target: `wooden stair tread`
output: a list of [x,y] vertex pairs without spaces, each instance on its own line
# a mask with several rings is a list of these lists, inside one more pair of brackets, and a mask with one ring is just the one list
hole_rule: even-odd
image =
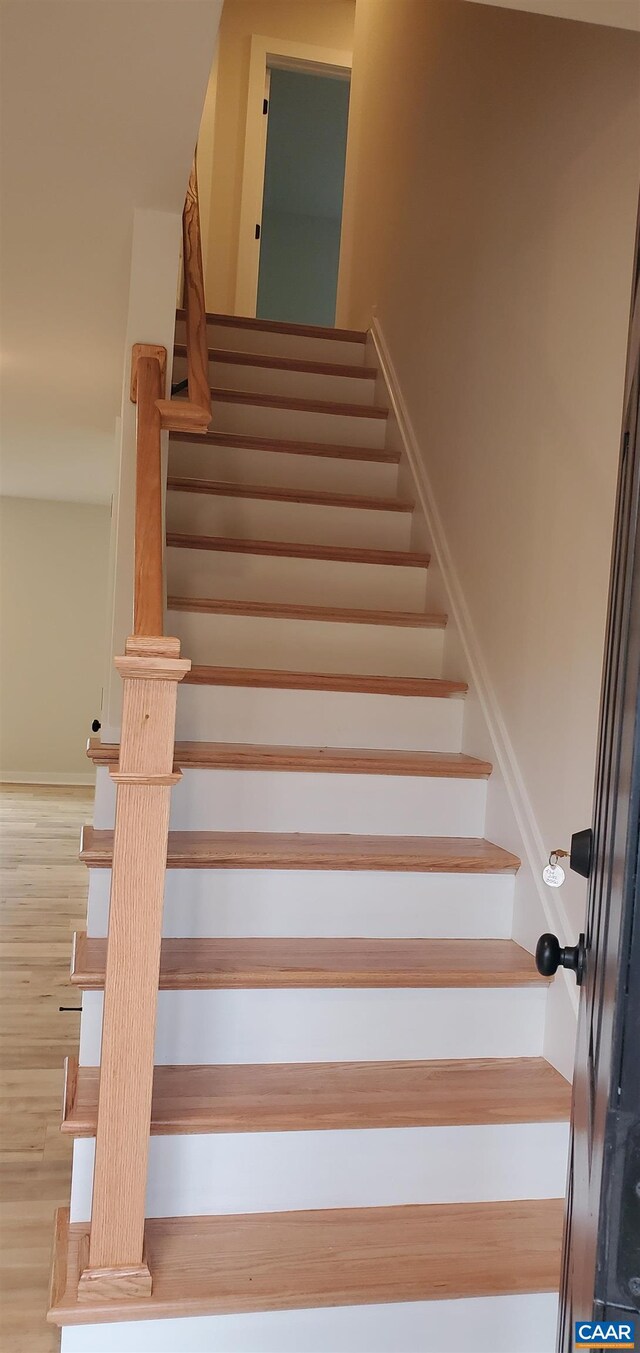
[[167,610],[243,616],[249,617],[376,625],[422,629],[431,628],[446,628],[447,615],[430,613],[372,610],[293,603],[238,600],[226,598],[182,597],[168,596],[167,601]]
[[[547,980],[538,975],[532,955],[510,940],[361,939],[253,937],[247,938],[164,938],[161,949],[160,988],[165,990],[192,989],[355,988],[436,988],[451,987],[494,988],[548,985]],[[86,990],[103,988],[107,940],[76,933],[70,981]]]
[[166,538],[167,545],[176,548],[196,549],[219,552],[363,564],[420,568],[427,569],[431,558],[428,553],[413,551],[399,551],[339,545],[328,545],[201,535],[169,531]]
[[88,1223],[69,1224],[67,1208],[57,1213],[50,1322],[68,1324],[249,1311],[454,1298],[558,1290],[564,1200],[546,1199],[494,1203],[440,1204],[239,1215],[148,1219],[145,1230],[147,1257],[154,1278],[151,1297],[80,1304],[77,1299],[79,1268],[86,1250]]
[[193,663],[182,684],[224,686],[267,689],[290,689],[339,693],[364,693],[406,697],[447,698],[466,695],[468,688],[467,683],[440,678],[410,677],[292,671],[284,669],[273,669],[217,666]]
[[[229,349],[210,347],[207,352],[209,361],[227,364],[297,372],[307,374],[313,374],[361,379],[375,380],[379,374],[376,368],[319,361]],[[175,343],[173,355],[186,358],[187,354],[186,344]]]
[[[151,1128],[152,1134],[287,1131],[564,1121],[569,1119],[571,1092],[569,1083],[542,1057],[427,1061],[159,1066],[155,1067]],[[100,1067],[78,1067],[75,1058],[68,1061],[62,1131],[76,1137],[95,1136]]]
[[361,418],[367,418],[371,420],[386,420],[388,416],[388,409],[380,406],[359,404],[310,398],[298,398],[285,395],[274,395],[251,391],[234,390],[223,387],[211,387],[211,397],[214,404],[226,403],[275,409],[283,409],[303,413],[307,412],[333,416]]
[[258,485],[169,475],[166,486],[170,490],[236,498],[257,499],[263,501],[288,502],[318,506],[411,513],[414,508],[414,503],[394,498],[382,498],[312,489],[291,489],[280,486]]
[[253,436],[237,433],[215,432],[210,431],[203,434],[197,434],[181,432],[170,432],[170,443],[183,442],[191,444],[216,446],[236,450],[245,449],[296,455],[307,455],[324,458],[354,460],[379,463],[398,464],[401,458],[399,451],[340,444]]
[[[493,772],[491,763],[460,753],[315,747],[215,742],[176,741],[175,746],[175,765],[181,768],[271,770],[323,773],[365,774],[453,778],[486,778]],[[110,766],[118,764],[120,746],[91,739],[86,754],[95,765]]]
[[[169,831],[167,864],[168,868],[270,868],[283,869],[376,870],[400,872],[447,872],[480,873],[516,872],[520,865],[519,857],[481,838],[463,837],[386,837],[365,835],[250,832]],[[91,867],[110,867],[113,843],[113,831],[84,826],[82,835],[81,858]]]
[[[362,331],[323,326],[301,324],[211,312],[206,312],[206,323],[226,327],[275,333],[288,334],[293,336],[323,338],[335,341],[361,343],[366,343],[367,333]],[[175,315],[178,320],[186,320],[186,310],[178,308]]]

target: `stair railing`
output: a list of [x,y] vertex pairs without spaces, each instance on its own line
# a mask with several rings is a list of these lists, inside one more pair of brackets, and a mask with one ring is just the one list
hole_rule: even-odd
[[171,788],[180,778],[173,765],[177,686],[192,666],[180,656],[180,641],[164,635],[164,527],[161,437],[163,427],[204,433],[211,419],[204,292],[195,162],[182,215],[187,308],[188,399],[165,399],[167,353],[164,347],[136,343],[132,353],[131,398],[137,405],[134,612],[133,634],[114,663],[124,682],[119,764],[110,773],[116,785],[116,800],[91,1222],[87,1253],[81,1257],[78,1299],[86,1302],[149,1296],[153,1278],[143,1243],[162,923]]
[[160,400],[159,405],[163,427],[171,430],[205,432],[211,420],[211,397],[208,373],[208,353],[204,285],[196,163],[194,159],[188,186],[183,216],[183,260],[185,301],[188,399]]

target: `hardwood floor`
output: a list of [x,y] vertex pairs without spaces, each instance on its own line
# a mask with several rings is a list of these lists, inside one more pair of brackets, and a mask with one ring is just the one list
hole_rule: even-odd
[[87,875],[78,858],[80,827],[91,816],[93,789],[88,787],[3,786],[0,792],[0,1198],[0,1284],[2,1291],[0,1342],[4,1353],[52,1353],[59,1348],[60,1332],[45,1323],[55,1207],[68,1203],[72,1143],[60,1134],[64,1056],[78,1051],[79,1015],[59,1012],[59,1006],[80,1006],[79,994],[68,982],[72,934],[86,916]]

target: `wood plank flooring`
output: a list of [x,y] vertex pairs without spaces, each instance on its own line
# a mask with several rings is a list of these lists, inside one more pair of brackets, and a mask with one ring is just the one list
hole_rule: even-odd
[[0,792],[1,867],[0,956],[2,974],[0,996],[0,1285],[2,1292],[0,1343],[4,1353],[52,1353],[59,1348],[59,1332],[46,1323],[55,1208],[68,1203],[72,1143],[60,1134],[64,1057],[78,1046],[79,1014],[59,1012],[59,1005],[80,1006],[79,994],[69,983],[69,961],[73,931],[86,917],[87,876],[78,859],[79,828],[91,816],[93,790],[87,787],[3,786]]

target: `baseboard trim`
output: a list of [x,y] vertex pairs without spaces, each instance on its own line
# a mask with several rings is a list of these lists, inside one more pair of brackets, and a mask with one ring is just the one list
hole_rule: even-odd
[[[395,416],[407,459],[421,504],[435,554],[450,601],[449,612],[457,627],[469,670],[492,743],[522,842],[523,854],[530,868],[542,910],[550,929],[560,935],[564,943],[570,943],[573,928],[558,891],[551,891],[542,884],[542,870],[547,861],[547,851],[501,711],[497,695],[488,672],[460,579],[449,548],[444,527],[430,479],[419,450],[419,444],[380,321],[376,315],[372,321],[371,334],[381,375],[387,387],[390,408]],[[578,1008],[578,990],[566,982],[574,1013]]]
[[0,784],[55,786],[93,786],[95,782],[95,772],[70,772],[72,773],[41,771],[10,771],[0,771]]

